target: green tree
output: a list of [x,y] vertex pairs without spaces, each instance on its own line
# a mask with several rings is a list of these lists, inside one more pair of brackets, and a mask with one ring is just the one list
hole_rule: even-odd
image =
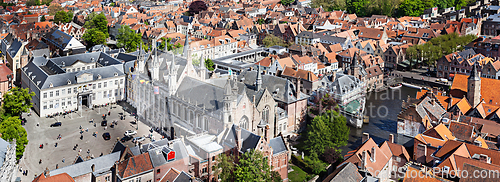
[[294,2],[294,0],[280,0],[280,3],[286,6],[287,6]]
[[28,143],[27,134],[26,130],[22,127],[21,122],[21,120],[17,117],[10,117],[5,120],[3,120],[0,124],[0,133],[2,134],[1,138],[7,141],[12,141],[16,138],[16,158],[19,159],[21,158],[23,154],[25,149],[25,145]]
[[84,26],[85,28],[90,29],[95,28],[105,34],[105,38],[107,38],[109,37],[108,28],[108,23],[107,19],[104,14],[100,13],[101,14],[92,13],[87,17],[89,21],[86,22]]
[[205,59],[205,66],[209,71],[213,71],[215,68],[214,69],[214,64],[212,60],[210,59]]
[[126,25],[121,25],[118,31],[119,32],[117,38],[117,46],[120,47],[124,47],[127,52],[131,52],[135,50],[141,44],[143,44],[143,47],[145,47],[142,41],[142,37],[141,34],[137,33],[128,26]]
[[103,44],[106,42],[106,35],[102,32],[96,28],[92,28],[92,29],[87,30],[85,34],[82,37],[85,42],[86,42],[88,47],[91,47],[96,45]]
[[330,148],[338,148],[346,145],[349,137],[349,129],[346,124],[346,118],[337,112],[333,110],[327,110],[326,112],[320,115],[316,116],[308,126],[307,131],[304,142],[308,144],[303,147],[303,151],[316,158],[324,153],[325,149]]
[[215,176],[219,176],[220,180],[223,182],[230,181],[234,181],[233,176],[233,174],[232,174],[236,166],[235,165],[234,161],[235,161],[233,156],[228,155],[225,153],[221,153],[218,157],[217,161],[218,161],[217,165],[217,169],[215,171]]
[[261,25],[265,23],[265,20],[261,18],[257,20],[257,24]]
[[355,13],[358,17],[364,17],[369,15],[370,14],[369,9],[370,1],[368,0],[346,0],[346,5],[347,11],[351,13]]
[[271,168],[268,164],[268,159],[262,155],[262,153],[258,151],[253,150],[243,153],[239,158],[238,163],[235,162],[234,157],[227,156],[225,153],[220,154],[218,160],[220,161],[217,165],[218,169],[215,174],[220,175],[221,181],[225,182],[228,181],[258,181],[277,182],[282,180],[280,175],[271,171]]
[[286,47],[288,47],[288,44],[285,43],[284,40],[272,34],[267,34],[265,38],[263,39],[263,43],[266,47],[270,47],[276,45]]
[[40,18],[41,23],[42,22],[46,21],[45,15],[41,15],[43,16]]
[[66,22],[67,17],[67,13],[64,11],[60,11],[56,13],[53,20],[54,22],[60,24],[58,23],[65,22]]
[[31,103],[32,97],[36,94],[33,92],[30,93],[28,88],[25,89],[16,87],[9,91],[4,94],[4,100],[3,106],[2,106],[5,111],[5,115],[10,116],[20,116],[22,112],[28,112],[28,109],[32,107],[34,105]]

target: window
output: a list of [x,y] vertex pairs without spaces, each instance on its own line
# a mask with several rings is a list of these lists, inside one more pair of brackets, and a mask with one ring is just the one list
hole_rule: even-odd
[[49,108],[52,109],[53,107],[53,101],[50,101]]
[[208,131],[208,120],[205,116],[204,120],[204,124],[203,127],[205,131]]
[[67,91],[65,89],[61,89],[61,95],[65,95],[65,91]]
[[107,96],[107,91],[104,91],[103,94],[103,98],[106,98]]
[[107,82],[104,82],[104,88],[108,87],[107,86]]
[[43,98],[47,98],[47,93],[45,93],[47,92],[43,93]]
[[123,79],[120,79],[120,84],[123,84]]
[[71,88],[68,88],[67,90],[68,94],[71,94]]
[[70,106],[71,106],[71,98],[68,98],[67,105]]
[[95,100],[96,98],[96,93],[93,93],[92,96],[92,100]]
[[47,102],[43,102],[43,108],[44,110],[47,109]]
[[56,92],[55,90],[55,95],[56,97],[59,96],[59,90],[57,90]]
[[265,107],[262,112],[262,119],[266,122],[270,121],[269,120],[269,106],[265,106]]
[[74,93],[77,93],[77,87],[74,87],[73,90]]
[[98,83],[98,88],[101,88],[101,83]]
[[118,85],[118,80],[115,80],[115,85]]
[[65,99],[63,99],[65,98],[61,99],[61,106],[65,106],[66,102],[65,104]]
[[111,181],[111,177],[110,176],[106,176],[105,179],[106,182],[107,182]]
[[49,95],[49,97],[53,97],[53,91],[51,91]]
[[118,94],[118,89],[115,89],[115,93],[114,91],[115,94],[113,95],[117,96]]
[[160,173],[160,169],[157,169],[157,174]]

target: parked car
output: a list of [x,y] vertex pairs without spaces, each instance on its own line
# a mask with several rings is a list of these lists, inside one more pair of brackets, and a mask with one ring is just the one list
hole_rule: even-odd
[[101,126],[107,126],[107,120],[103,120],[101,123]]
[[52,124],[51,123],[50,127],[57,127],[62,125],[62,123],[60,122],[56,122]]
[[448,83],[448,80],[444,78],[439,78],[436,80],[437,82]]
[[135,142],[133,143],[137,142],[141,142],[145,140],[145,138],[143,137],[137,137],[133,138],[132,142]]
[[110,133],[107,132],[102,135],[105,141],[106,140],[110,140]]
[[121,142],[125,142],[130,140],[134,137],[130,136],[125,136],[120,139]]
[[132,130],[128,130],[125,132],[125,136],[127,136],[136,135],[137,133],[137,131]]

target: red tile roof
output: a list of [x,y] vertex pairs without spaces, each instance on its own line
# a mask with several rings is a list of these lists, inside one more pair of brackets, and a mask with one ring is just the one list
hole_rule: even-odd
[[150,158],[149,153],[143,153],[143,154],[131,157],[126,160],[119,163],[117,167],[117,175],[122,179],[141,173],[146,172],[153,169],[153,167]]

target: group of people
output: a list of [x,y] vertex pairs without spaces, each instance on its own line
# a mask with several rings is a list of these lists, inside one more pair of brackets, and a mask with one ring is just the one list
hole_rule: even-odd
[[23,175],[26,176],[28,175],[28,170],[23,170],[21,166],[19,170],[20,170],[20,173],[21,171]]

